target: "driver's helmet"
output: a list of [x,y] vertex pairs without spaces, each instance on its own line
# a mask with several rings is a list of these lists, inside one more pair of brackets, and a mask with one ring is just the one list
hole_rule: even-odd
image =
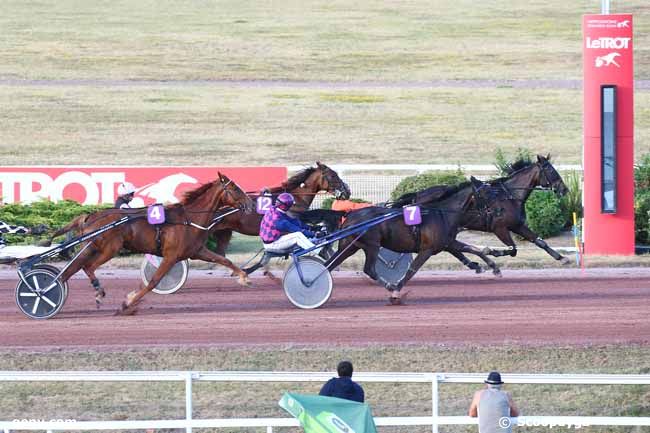
[[286,193],[281,193],[276,199],[276,207],[277,207],[282,210],[286,211],[290,209],[292,205],[296,202],[295,201],[294,197],[289,193],[284,192]]
[[118,196],[124,196],[130,194],[134,194],[136,189],[135,188],[133,184],[129,182],[121,182],[117,190]]

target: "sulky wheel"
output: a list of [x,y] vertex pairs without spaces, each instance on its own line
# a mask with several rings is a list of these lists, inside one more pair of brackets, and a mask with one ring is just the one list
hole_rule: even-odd
[[333,282],[331,275],[327,268],[323,265],[322,261],[316,258],[307,256],[297,258],[304,280],[301,280],[296,263],[291,264],[285,273],[283,281],[283,285],[285,293],[291,303],[300,308],[305,309],[312,309],[317,308],[324,304],[330,297],[332,292]]
[[400,253],[381,247],[379,253],[375,266],[375,271],[378,277],[378,283],[384,286],[388,283],[394,285],[398,283],[405,275],[411,265],[413,258],[410,253]]
[[[189,266],[188,260],[183,260],[175,264],[160,281],[157,286],[153,289],[153,292],[165,295],[174,293],[184,286],[188,276]],[[149,282],[158,268],[161,260],[160,257],[152,255],[145,255],[141,267],[141,277],[145,287]]]
[[20,310],[29,317],[35,319],[47,319],[57,314],[63,306],[68,292],[67,284],[63,284],[56,277],[59,271],[56,267],[49,265],[38,265],[24,275],[27,282],[20,280],[16,288],[16,302]]

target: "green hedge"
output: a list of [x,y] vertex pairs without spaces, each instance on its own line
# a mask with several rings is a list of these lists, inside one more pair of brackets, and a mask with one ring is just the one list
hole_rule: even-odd
[[[50,230],[59,228],[69,223],[72,219],[81,214],[94,212],[94,211],[112,207],[109,205],[82,205],[74,201],[66,200],[55,202],[47,200],[43,200],[28,204],[7,204],[0,207],[0,220],[13,225],[21,225],[30,228],[40,224],[48,226]],[[32,236],[18,235],[3,235],[8,243],[33,243],[35,238]]]
[[641,159],[638,165],[635,166],[634,174],[635,184],[635,198],[634,202],[635,220],[635,242],[642,244],[650,244],[650,154],[646,154]]
[[436,185],[456,185],[468,180],[459,168],[457,171],[445,172],[435,172],[431,171],[416,175],[407,177],[400,181],[391,194],[391,199],[394,200],[405,194],[420,191]]
[[566,216],[562,206],[562,200],[551,191],[534,190],[530,195],[525,205],[527,224],[529,228],[543,238],[549,237],[560,233],[566,224]]

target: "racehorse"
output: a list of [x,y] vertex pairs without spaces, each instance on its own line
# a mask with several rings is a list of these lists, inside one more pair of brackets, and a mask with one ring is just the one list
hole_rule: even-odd
[[502,256],[509,255],[513,257],[517,255],[516,245],[511,236],[510,232],[514,232],[530,242],[541,248],[556,260],[566,263],[570,261],[553,249],[526,225],[525,202],[536,187],[553,190],[558,196],[563,196],[569,191],[560,175],[550,162],[550,156],[545,157],[538,154],[536,163],[519,161],[512,165],[510,174],[506,177],[483,183],[479,181],[475,185],[477,201],[477,208],[467,212],[461,224],[468,229],[494,233],[504,244],[508,245],[509,249],[491,249],[486,247],[484,252],[493,256]]
[[[536,162],[519,160],[511,164],[506,177],[483,182],[471,178],[476,192],[476,198],[464,214],[460,224],[462,228],[493,233],[505,244],[509,245],[509,249],[492,249],[488,247],[483,249],[483,253],[498,257],[508,255],[514,257],[517,253],[516,245],[511,236],[511,231],[519,235],[543,249],[555,259],[568,263],[567,259],[553,249],[526,225],[525,203],[533,190],[539,188],[553,190],[559,197],[569,192],[561,177],[550,161],[550,156],[537,155]],[[439,194],[440,186],[435,186],[415,193],[406,194],[391,203],[391,207],[399,207],[417,202],[425,202]],[[457,256],[464,264],[470,261]]]
[[231,180],[219,172],[218,178],[184,194],[183,200],[179,203],[164,207],[165,215],[165,223],[155,226],[148,223],[146,217],[147,208],[133,209],[110,209],[94,213],[72,222],[57,233],[73,229],[88,233],[126,216],[133,219],[128,223],[118,226],[92,239],[89,244],[61,275],[60,279],[63,284],[81,268],[86,273],[97,293],[96,299],[98,303],[105,294],[94,272],[98,267],[112,258],[123,248],[139,253],[148,253],[163,257],[162,262],[147,285],[139,290],[131,292],[116,314],[131,314],[135,312],[136,305],[144,295],[156,287],[160,280],[176,262],[187,259],[196,259],[220,264],[229,268],[239,277],[238,282],[243,285],[249,284],[247,274],[229,260],[209,250],[205,245],[209,231],[208,227],[213,220],[216,210],[225,207],[236,207],[247,213],[253,212],[253,201]]
[[[350,190],[347,184],[340,178],[336,172],[324,164],[316,161],[316,166],[306,168],[294,175],[277,187],[267,189],[266,191],[274,196],[285,191],[291,193],[295,199],[295,203],[291,210],[292,214],[307,211],[319,191],[327,191],[339,199],[346,199],[350,197]],[[213,229],[212,236],[217,242],[216,252],[225,257],[225,252],[234,231],[247,235],[258,236],[260,226],[263,216],[255,213],[244,215],[234,214],[226,217]],[[250,196],[255,200],[259,195]]]
[[[374,280],[378,279],[374,266],[381,246],[397,252],[418,254],[407,272],[398,283],[385,285],[391,293],[390,302],[398,305],[401,289],[430,257],[442,251],[466,252],[483,256],[479,249],[456,240],[458,229],[464,213],[470,204],[473,194],[472,183],[466,182],[456,186],[439,186],[437,195],[431,197],[431,201],[427,203],[420,203],[422,212],[422,222],[417,226],[407,226],[403,218],[396,217],[369,228],[364,234],[340,239],[337,252],[326,264],[332,270],[360,249],[364,251],[366,258],[363,272]],[[395,211],[395,209],[380,207],[369,207],[348,213],[343,228]],[[486,257],[487,261],[492,262]]]

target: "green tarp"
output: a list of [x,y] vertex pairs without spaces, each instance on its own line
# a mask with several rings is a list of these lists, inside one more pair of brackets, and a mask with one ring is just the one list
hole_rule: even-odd
[[376,433],[376,429],[370,408],[367,404],[331,397],[285,393],[279,402],[279,405],[300,421],[305,433]]

